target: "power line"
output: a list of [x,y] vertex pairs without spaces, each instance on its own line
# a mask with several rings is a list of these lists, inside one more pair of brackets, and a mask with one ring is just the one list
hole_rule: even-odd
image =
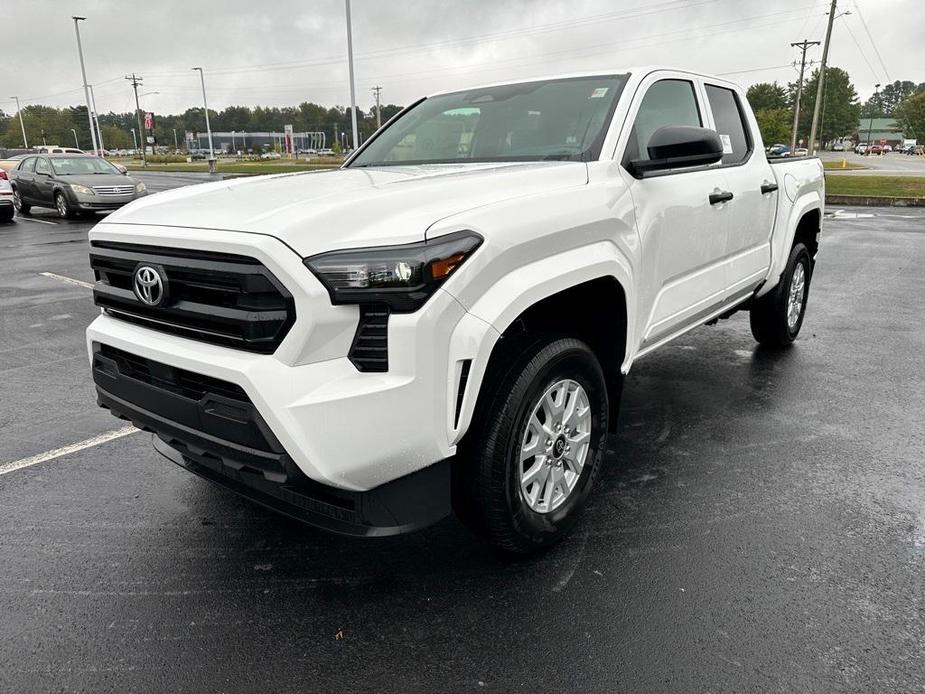
[[853,4],[865,30],[876,55],[885,74],[888,82],[891,81],[888,71],[871,33],[867,24],[856,1],[854,0]]
[[880,78],[868,59],[865,53],[846,20],[843,23],[851,38],[857,47],[859,53],[871,72],[875,79],[875,80]]

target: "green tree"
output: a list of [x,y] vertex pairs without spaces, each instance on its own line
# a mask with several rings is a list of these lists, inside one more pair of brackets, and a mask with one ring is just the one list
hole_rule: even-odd
[[755,115],[763,141],[766,146],[778,143],[790,143],[792,123],[792,114],[790,110],[785,108],[766,108],[755,111]]
[[778,110],[788,108],[790,104],[787,90],[776,82],[769,83],[767,82],[762,83],[758,83],[748,88],[746,96],[753,110],[757,111],[762,110]]
[[917,94],[906,99],[898,106],[894,115],[898,125],[902,128],[905,136],[912,138],[925,139],[925,89]]
[[[827,67],[820,125],[817,130],[817,141],[823,143],[838,137],[850,135],[856,130],[859,121],[861,110],[856,91],[847,72],[837,67]],[[818,68],[812,74],[804,85],[798,129],[798,138],[808,142],[814,109],[819,76]],[[791,93],[795,95],[796,82],[789,85]]]

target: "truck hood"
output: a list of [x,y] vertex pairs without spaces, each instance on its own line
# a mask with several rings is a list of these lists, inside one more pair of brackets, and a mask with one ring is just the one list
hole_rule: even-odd
[[119,234],[132,234],[131,225],[152,225],[223,230],[263,234],[278,238],[302,256],[339,248],[404,243],[422,240],[428,227],[442,218],[501,201],[588,183],[586,164],[578,162],[532,162],[520,163],[405,166],[341,169],[330,171],[241,178],[186,187],[152,195],[134,202],[108,216],[100,226],[120,225]]

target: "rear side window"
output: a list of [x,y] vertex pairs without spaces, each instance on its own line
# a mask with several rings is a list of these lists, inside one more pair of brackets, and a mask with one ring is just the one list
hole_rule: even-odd
[[666,79],[656,82],[650,86],[643,99],[635,119],[626,151],[625,161],[649,159],[647,147],[649,140],[654,132],[665,126],[701,126],[702,122],[697,103],[693,83],[685,80]]
[[51,168],[48,160],[43,158],[39,158],[36,162],[35,167],[35,172],[41,174],[51,174]]
[[34,172],[36,157],[31,157],[24,160],[20,165],[20,170],[26,172]]
[[747,158],[751,150],[751,144],[739,100],[734,91],[729,89],[707,84],[706,90],[716,129],[723,143],[724,154],[722,160],[723,164],[739,164]]

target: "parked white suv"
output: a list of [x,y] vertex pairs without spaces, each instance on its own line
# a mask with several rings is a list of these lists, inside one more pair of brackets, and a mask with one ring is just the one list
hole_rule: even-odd
[[740,88],[724,80],[678,70],[647,68],[468,89],[428,97],[405,109],[336,171],[231,180],[175,190],[132,203],[97,225],[90,234],[96,303],[103,309],[86,333],[100,405],[155,434],[155,447],[175,463],[284,513],[339,533],[387,535],[428,525],[454,510],[471,528],[506,550],[531,552],[557,541],[574,521],[601,468],[608,432],[615,429],[622,382],[635,360],[696,326],[747,308],[756,340],[777,348],[792,343],[802,324],[823,214],[823,170],[817,158],[768,163],[756,122]]

